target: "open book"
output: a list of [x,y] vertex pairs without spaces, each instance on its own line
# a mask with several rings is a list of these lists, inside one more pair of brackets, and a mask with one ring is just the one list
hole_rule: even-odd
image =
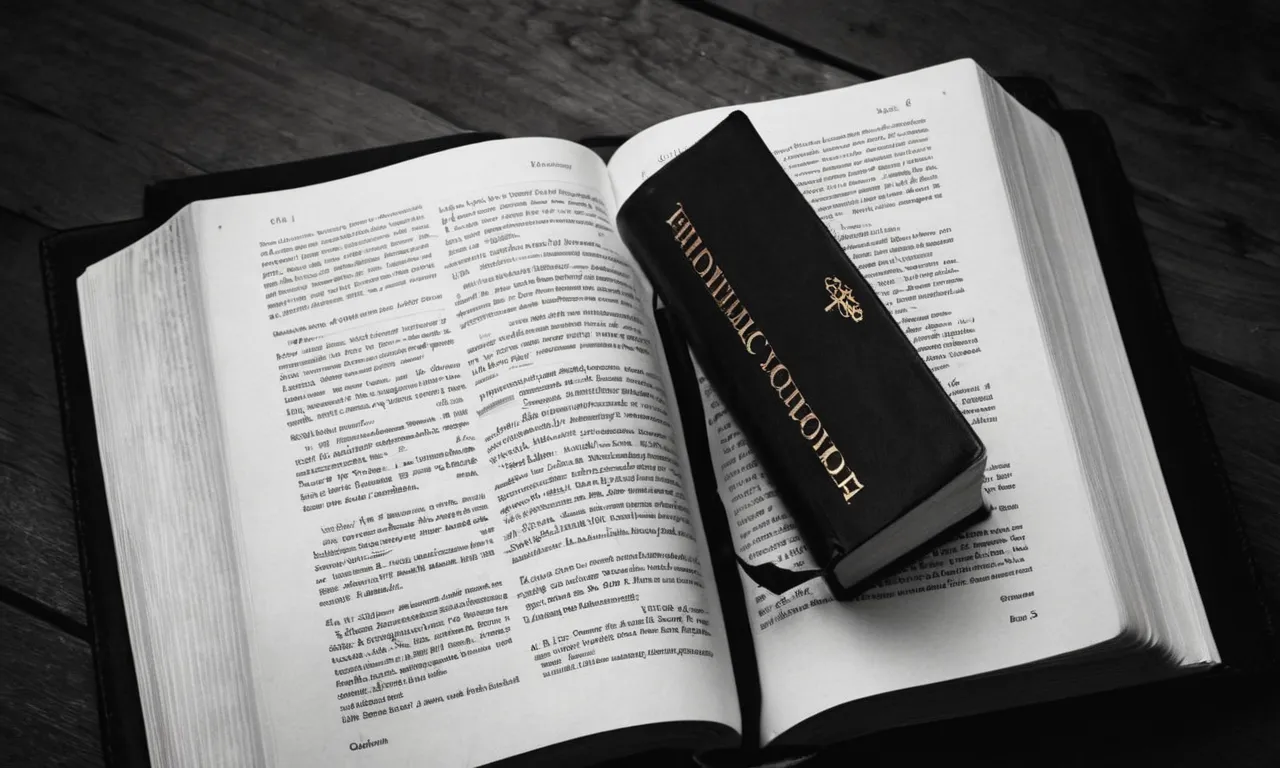
[[[89,268],[78,287],[106,487],[151,756],[155,765],[475,765],[526,754],[581,762],[666,746],[694,750],[827,744],[877,729],[1173,676],[1219,660],[1138,400],[1069,162],[1057,134],[1007,96],[972,62],[962,61],[851,88],[742,107],[982,437],[990,453],[984,493],[991,517],[848,603],[835,602],[817,580],[778,597],[712,562],[729,545],[749,561],[805,566],[807,553],[750,447],[709,386],[698,387],[687,350],[659,336],[652,289],[618,238],[613,217],[632,188],[718,122],[728,108],[667,120],[626,142],[607,163],[574,142],[529,138],[480,143],[319,186],[192,204],[137,244]],[[692,466],[711,467],[723,510],[699,509]],[[741,707],[742,667],[751,667],[760,706]],[[731,649],[755,649],[735,676]]]

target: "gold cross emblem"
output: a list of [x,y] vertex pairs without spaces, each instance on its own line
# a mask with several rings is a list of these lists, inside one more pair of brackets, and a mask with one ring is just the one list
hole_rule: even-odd
[[831,299],[830,303],[826,306],[824,311],[828,312],[837,307],[839,312],[842,316],[850,318],[855,322],[861,322],[863,318],[863,311],[860,305],[853,296],[851,289],[844,284],[838,277],[828,277],[825,281],[825,287]]

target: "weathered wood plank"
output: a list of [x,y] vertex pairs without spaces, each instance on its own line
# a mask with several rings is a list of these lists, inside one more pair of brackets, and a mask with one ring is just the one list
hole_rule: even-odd
[[70,500],[68,473],[64,456],[58,401],[37,253],[38,241],[50,231],[6,211],[0,211],[0,304],[4,306],[5,329],[0,338],[0,474],[0,583],[82,624],[84,610],[79,564]]
[[99,737],[99,726],[90,649],[87,644],[10,607],[0,603],[0,677],[0,766],[103,766]]
[[[141,213],[143,186],[155,180],[195,174],[199,169],[153,147],[124,144],[69,121],[37,105],[6,95],[0,84],[0,178],[22,182],[0,184],[0,206],[56,229],[135,218]],[[4,57],[0,55],[0,68],[4,67]]]
[[375,4],[345,0],[328,0],[282,11],[266,0],[199,0],[306,53],[313,62],[395,94],[471,129],[577,138],[587,134],[634,132],[663,119],[701,108],[804,93],[859,81],[841,70],[801,60],[787,49],[673,3],[624,0],[551,2],[531,6],[494,0],[418,3],[411,0],[389,0]]
[[[279,162],[457,132],[454,125],[391,94],[299,59],[286,44],[214,11],[188,3],[140,2],[73,3],[62,0],[20,0],[6,5],[7,19],[0,29],[0,92],[9,96],[0,106],[0,177],[32,179],[32,185],[6,185],[1,204],[57,228],[138,215],[143,183],[163,178]],[[98,152],[105,163],[93,164]]]
[[1136,199],[1165,297],[1182,344],[1194,352],[1247,373],[1247,378],[1260,380],[1262,393],[1273,398],[1280,389],[1280,269],[1256,260],[1239,258],[1210,215],[1160,194],[1139,189]]
[[1277,503],[1280,498],[1280,404],[1240,388],[1206,373],[1193,371],[1196,384],[1227,471],[1246,532],[1249,538],[1258,572],[1275,612],[1275,618],[1280,621],[1280,507]]
[[907,0],[893,3],[818,0],[799,14],[787,0],[714,0],[710,3],[813,49],[871,71],[891,75],[956,58],[972,57],[995,75],[1031,75],[1047,80],[1068,107],[1094,110],[1106,118],[1137,191],[1142,215],[1151,233],[1153,251],[1180,332],[1190,348],[1280,385],[1280,302],[1280,221],[1273,215],[1280,204],[1274,181],[1280,174],[1280,145],[1274,140],[1280,120],[1280,82],[1274,74],[1274,46],[1280,10],[1267,4],[1106,3]]

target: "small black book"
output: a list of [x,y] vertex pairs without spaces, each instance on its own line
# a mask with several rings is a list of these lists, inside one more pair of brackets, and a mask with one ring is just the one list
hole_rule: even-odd
[[986,449],[899,326],[770,151],[745,114],[737,111],[639,186],[618,212],[618,231],[687,337],[698,363],[738,421],[787,504],[820,570],[836,595],[850,596],[874,574],[980,509]]

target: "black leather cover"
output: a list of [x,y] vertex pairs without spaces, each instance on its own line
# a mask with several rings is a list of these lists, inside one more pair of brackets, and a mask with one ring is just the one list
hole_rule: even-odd
[[[639,186],[617,213],[620,234],[677,321],[699,363],[746,435],[790,510],[815,559],[836,594],[856,592],[854,583],[841,583],[833,571],[842,559],[873,543],[878,534],[986,458],[983,445],[905,335],[741,111],[734,113]],[[937,529],[921,531],[894,559],[937,534]],[[955,513],[957,519],[974,511],[975,503]]]

